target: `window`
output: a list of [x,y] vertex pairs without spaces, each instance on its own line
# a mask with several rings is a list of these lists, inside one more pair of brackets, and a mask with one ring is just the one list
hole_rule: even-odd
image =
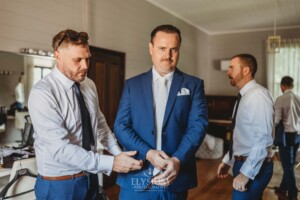
[[51,72],[52,68],[48,67],[40,66],[35,66],[34,69],[34,74],[33,72],[34,79],[33,84],[34,84],[44,77],[46,75]]
[[280,87],[280,81],[283,76],[291,76],[294,80],[294,87],[293,91],[300,96],[300,39],[288,39],[286,40],[282,40],[280,48],[275,52],[267,54],[267,74],[268,88],[271,93],[275,99],[282,94]]

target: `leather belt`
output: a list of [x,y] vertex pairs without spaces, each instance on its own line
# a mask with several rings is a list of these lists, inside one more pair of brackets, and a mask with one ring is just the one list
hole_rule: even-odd
[[[234,156],[235,160],[238,161],[242,161],[243,162],[247,160],[247,156]],[[270,157],[266,157],[264,161],[264,163],[270,163],[272,160],[272,158]]]
[[67,180],[80,177],[83,176],[87,175],[82,171],[77,174],[69,175],[55,177],[41,176],[43,178],[41,179],[54,181],[57,180]]

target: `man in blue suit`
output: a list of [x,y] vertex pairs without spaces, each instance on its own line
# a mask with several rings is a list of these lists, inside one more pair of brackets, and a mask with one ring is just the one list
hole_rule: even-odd
[[123,146],[127,150],[137,150],[136,159],[143,160],[144,164],[142,170],[125,174],[119,174],[117,182],[121,187],[120,195],[119,196],[121,200],[128,199],[162,199],[183,200],[187,198],[187,190],[197,186],[196,164],[195,159],[195,153],[203,140],[206,132],[207,122],[207,107],[205,97],[203,81],[195,77],[186,74],[177,69],[177,64],[179,57],[179,53],[181,42],[181,34],[179,29],[171,25],[160,25],[153,30],[151,34],[151,40],[149,44],[149,50],[152,58],[153,66],[149,71],[132,78],[126,81],[117,116],[114,128],[117,139]]

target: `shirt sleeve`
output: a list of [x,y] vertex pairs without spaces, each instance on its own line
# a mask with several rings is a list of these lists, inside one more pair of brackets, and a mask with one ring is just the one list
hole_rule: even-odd
[[113,156],[101,155],[101,158],[100,163],[102,163],[103,171],[106,175],[110,175],[111,174],[114,162],[114,157],[115,156],[119,155],[122,151],[118,144],[117,143],[115,138],[113,134],[107,124],[103,114],[102,114],[100,110],[99,109],[98,130],[98,138],[100,141],[100,142],[109,153]]
[[273,116],[274,112],[273,107],[273,100],[264,93],[258,90],[253,96],[249,98],[245,105],[245,109],[247,110],[249,127],[250,134],[253,134],[253,143],[249,154],[247,159],[244,163],[240,170],[241,173],[253,180],[258,173],[264,161],[268,154],[268,150],[269,146],[271,146],[273,141],[272,138]]
[[111,173],[113,168],[114,158],[113,156],[101,155],[100,158],[100,163],[102,163],[100,167],[100,171],[103,173],[104,173],[109,176]]
[[274,106],[275,110],[274,125],[275,127],[279,124],[282,119],[282,104],[280,96],[275,102]]
[[234,156],[230,161],[229,156],[229,152],[227,152],[223,158],[222,161],[223,162],[232,167],[234,163]]
[[98,134],[97,135],[100,142],[108,152],[115,156],[121,153],[122,152],[121,149],[117,143],[116,139],[114,135],[108,126],[106,122],[105,118],[103,114],[99,108],[98,113],[98,121],[97,130]]
[[51,160],[55,160],[56,162],[61,163],[71,168],[77,169],[94,173],[108,172],[112,170],[114,156],[101,155],[92,151],[87,151],[79,145],[81,141],[76,141],[76,138],[72,138],[72,134],[69,134],[67,129],[65,127],[65,122],[61,113],[59,101],[52,95],[50,89],[40,88],[33,88],[30,94],[29,101],[29,110],[35,133],[34,135],[35,139],[35,147],[37,151],[44,152],[49,156],[45,162],[51,162]]

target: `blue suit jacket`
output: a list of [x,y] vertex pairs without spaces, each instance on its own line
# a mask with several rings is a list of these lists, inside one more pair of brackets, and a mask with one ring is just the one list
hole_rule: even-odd
[[[176,69],[173,77],[166,108],[163,125],[162,144],[162,150],[167,153],[170,157],[177,157],[180,161],[180,172],[175,181],[165,189],[178,192],[197,186],[196,164],[195,159],[195,153],[205,137],[207,124],[207,106],[205,97],[203,81],[195,77],[190,76]],[[116,119],[114,129],[117,139],[122,144],[126,151],[137,150],[138,154],[135,158],[144,160],[144,165],[142,170],[118,175],[117,183],[122,187],[135,190],[144,190],[150,181],[153,167],[146,159],[147,152],[151,149],[156,149],[155,119],[152,86],[152,69],[147,72],[127,80],[125,84]],[[183,87],[190,91],[190,95],[178,95]]]

